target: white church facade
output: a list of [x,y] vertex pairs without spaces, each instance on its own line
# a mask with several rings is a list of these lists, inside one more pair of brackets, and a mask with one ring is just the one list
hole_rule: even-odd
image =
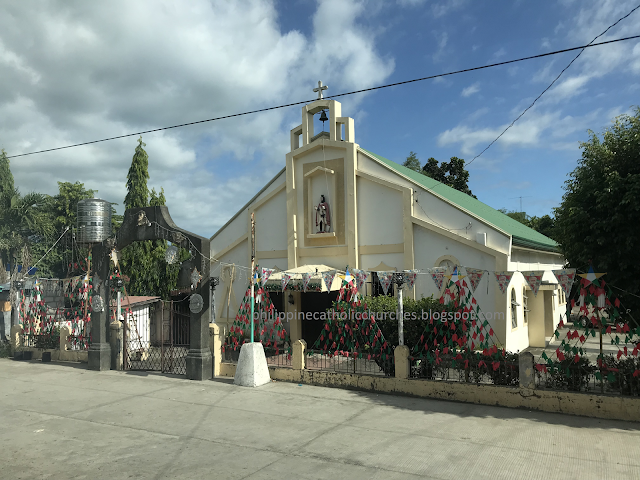
[[[256,263],[263,267],[275,268],[292,275],[292,283],[299,272],[311,272],[318,291],[303,292],[295,288],[271,294],[276,308],[289,312],[323,311],[337,297],[336,292],[328,292],[322,281],[322,272],[331,268],[344,272],[346,266],[370,272],[365,292],[371,294],[376,276],[372,273],[381,270],[416,270],[426,273],[433,267],[462,267],[486,270],[474,294],[481,311],[487,315],[500,343],[513,353],[531,346],[545,346],[566,309],[564,296],[551,270],[563,268],[565,262],[554,241],[467,195],[360,147],[356,142],[353,119],[342,115],[340,103],[334,100],[320,99],[302,107],[302,123],[290,132],[291,147],[286,156],[286,166],[210,239],[210,251],[213,272],[221,278],[214,294],[215,322],[225,329],[233,322],[247,287],[251,257],[251,213],[255,214]],[[413,288],[404,290],[405,297],[440,296],[441,292],[429,274],[419,274]],[[320,326],[304,320],[293,320],[289,327],[292,342],[301,337],[312,342]],[[539,291],[534,296],[522,273],[528,271],[545,271]],[[328,113],[329,131],[314,135],[313,116],[324,111]],[[506,294],[501,292],[493,273],[501,271],[513,272]]]

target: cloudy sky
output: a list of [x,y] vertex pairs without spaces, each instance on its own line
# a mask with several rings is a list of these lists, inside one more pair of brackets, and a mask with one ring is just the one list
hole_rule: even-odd
[[[311,99],[316,81],[322,80],[334,94],[586,44],[636,5],[637,0],[562,0],[546,2],[479,2],[468,0],[330,0],[180,1],[101,1],[0,1],[0,147],[13,155]],[[586,50],[548,93],[490,149],[470,165],[470,187],[479,199],[496,208],[518,209],[521,195],[524,208],[531,215],[546,215],[562,200],[562,185],[580,157],[579,142],[588,139],[587,128],[600,133],[615,117],[640,103],[640,42],[634,40]],[[364,148],[401,163],[413,150],[424,163],[431,156],[443,161],[455,156],[469,160],[485,148],[553,79],[576,54],[570,53],[340,98],[344,115],[355,118],[356,141]],[[143,135],[150,162],[150,187],[164,188],[170,212],[179,225],[204,236],[212,235],[285,164],[289,130],[300,123],[300,106]],[[11,168],[21,192],[38,191],[55,195],[58,181],[81,182],[122,209],[126,177],[138,138],[129,138],[12,159]],[[640,34],[640,9],[607,33],[603,40]]]

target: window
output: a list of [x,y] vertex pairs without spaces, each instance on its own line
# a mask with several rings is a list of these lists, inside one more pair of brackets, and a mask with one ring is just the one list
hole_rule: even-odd
[[523,321],[526,326],[528,323],[528,314],[530,310],[528,308],[528,298],[526,294],[526,290],[524,288],[523,291]]
[[517,327],[517,308],[519,305],[516,300],[516,294],[515,289],[512,289],[511,294],[511,311],[512,329],[516,329]]

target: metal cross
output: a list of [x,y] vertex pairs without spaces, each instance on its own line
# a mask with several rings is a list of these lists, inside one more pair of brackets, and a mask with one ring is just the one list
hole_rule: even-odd
[[325,86],[322,85],[322,81],[318,81],[318,87],[313,89],[313,91],[318,93],[318,99],[323,99],[323,90],[327,90],[328,88],[329,87],[325,85]]

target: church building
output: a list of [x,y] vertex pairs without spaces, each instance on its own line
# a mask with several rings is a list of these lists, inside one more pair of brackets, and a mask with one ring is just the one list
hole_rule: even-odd
[[[554,241],[470,196],[367,150],[356,143],[354,120],[342,115],[340,102],[323,98],[319,81],[318,100],[303,106],[301,124],[290,131],[290,148],[285,167],[222,227],[210,239],[211,270],[220,282],[214,293],[215,322],[227,329],[233,322],[248,286],[251,257],[251,214],[255,213],[255,259],[259,266],[275,269],[267,283],[267,288],[277,310],[287,312],[323,312],[336,299],[340,281],[335,281],[327,289],[322,274],[333,269],[344,275],[346,268],[367,271],[366,294],[383,294],[377,272],[410,270],[418,273],[413,288],[404,288],[404,297],[441,296],[444,287],[438,288],[430,273],[436,267],[446,267],[451,273],[456,266],[463,275],[467,269],[478,269],[485,272],[474,291],[474,296],[502,345],[514,352],[533,346],[545,346],[565,312],[565,298],[552,271],[563,268],[565,261]],[[288,323],[292,342],[302,337],[311,345],[317,337],[323,322],[297,319]],[[535,295],[522,273],[530,271],[540,272],[543,279]],[[314,115],[322,115],[329,123],[328,132],[314,132]],[[496,271],[512,275],[504,293],[496,280]],[[302,289],[302,273],[312,274],[307,287]],[[282,292],[283,275],[290,280]],[[397,295],[397,287],[392,286],[389,294]]]

